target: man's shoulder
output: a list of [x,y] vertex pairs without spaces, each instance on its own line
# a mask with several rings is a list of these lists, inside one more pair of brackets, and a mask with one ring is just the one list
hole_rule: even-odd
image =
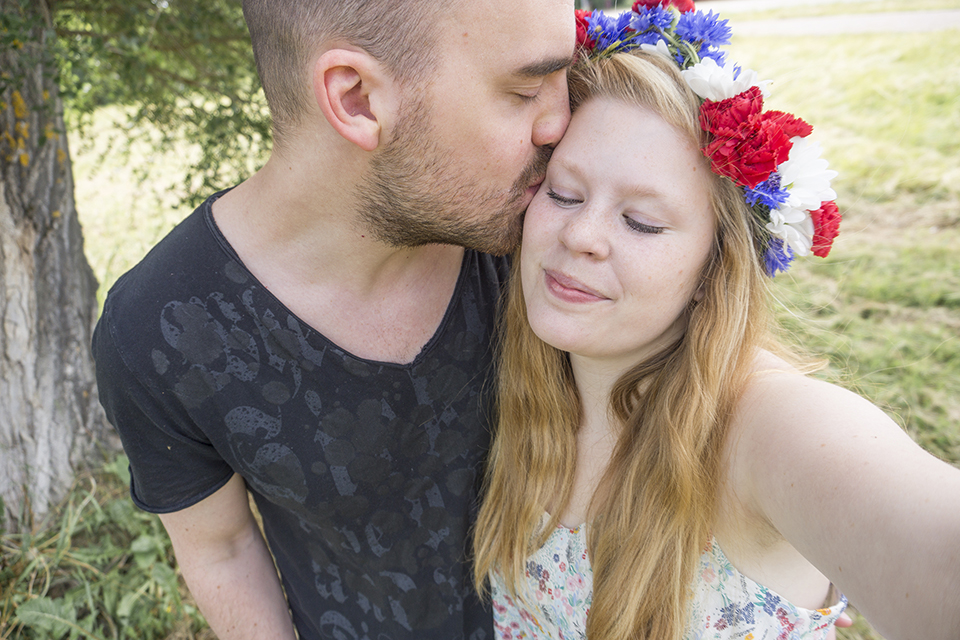
[[210,209],[211,203],[221,194],[216,194],[205,201],[152,248],[141,261],[121,276],[108,292],[97,328],[97,334],[107,330],[122,352],[126,344],[142,342],[147,336],[148,328],[155,329],[163,309],[175,302],[208,297],[211,293],[235,286],[238,282],[249,278],[239,261],[216,232]]
[[169,296],[184,294],[203,286],[205,282],[220,280],[231,268],[226,265],[237,262],[216,236],[209,207],[218,194],[205,201],[175,227],[148,252],[141,261],[121,276],[108,292],[104,311],[115,313],[122,310],[132,312],[153,307]]

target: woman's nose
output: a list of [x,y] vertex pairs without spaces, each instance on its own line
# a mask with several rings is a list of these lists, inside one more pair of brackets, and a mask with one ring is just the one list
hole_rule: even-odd
[[599,212],[592,210],[588,207],[583,209],[572,215],[560,231],[560,242],[571,251],[576,253],[587,254],[596,259],[604,259],[609,255],[610,249],[608,232],[605,222]]

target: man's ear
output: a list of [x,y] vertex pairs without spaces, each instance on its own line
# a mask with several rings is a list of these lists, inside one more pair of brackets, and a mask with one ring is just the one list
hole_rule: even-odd
[[390,91],[388,77],[380,63],[366,52],[343,49],[331,49],[322,54],[315,62],[313,72],[313,90],[319,107],[330,124],[342,137],[367,151],[375,150],[379,144],[385,114],[381,112],[386,102],[377,99],[374,93]]

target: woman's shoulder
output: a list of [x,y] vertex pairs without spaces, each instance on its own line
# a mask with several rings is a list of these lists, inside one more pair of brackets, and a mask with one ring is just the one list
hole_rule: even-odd
[[806,374],[775,355],[765,352],[758,354],[735,408],[727,438],[726,474],[737,497],[781,530],[775,511],[798,502],[798,495],[811,496],[844,487],[849,491],[858,485],[866,468],[875,469],[894,466],[905,457],[923,455],[922,451],[886,413],[867,399],[841,387]]
[[727,439],[727,476],[738,498],[766,513],[762,506],[786,492],[797,490],[815,491],[815,479],[855,473],[860,464],[891,457],[916,446],[895,422],[882,410],[864,397],[831,383],[806,374],[785,360],[769,352],[758,352],[733,413]]
[[790,433],[792,427],[809,434],[814,424],[829,430],[838,423],[846,425],[868,425],[874,421],[891,422],[883,411],[867,399],[836,384],[819,379],[803,371],[782,357],[767,350],[758,350],[737,403],[734,421],[739,429],[774,430]]

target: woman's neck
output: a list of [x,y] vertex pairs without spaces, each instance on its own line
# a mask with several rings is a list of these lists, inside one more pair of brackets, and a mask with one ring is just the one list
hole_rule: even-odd
[[624,372],[603,363],[570,353],[570,360],[575,382],[582,404],[581,429],[613,431],[609,409],[611,392],[615,383]]
[[570,528],[592,520],[596,506],[597,491],[616,446],[618,432],[609,410],[610,391],[621,373],[596,366],[595,362],[583,359],[571,354],[570,360],[582,406],[581,421],[577,435],[577,461],[569,501],[560,514],[560,522]]

